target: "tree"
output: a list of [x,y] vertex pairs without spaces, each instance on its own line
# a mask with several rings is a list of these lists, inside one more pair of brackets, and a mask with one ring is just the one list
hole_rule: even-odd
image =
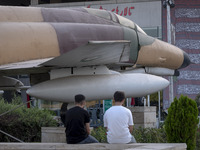
[[196,101],[199,113],[200,116],[200,94],[198,94],[195,99],[195,101]]
[[[53,117],[50,111],[46,110],[42,110],[37,108],[26,108],[25,106],[19,107],[19,104],[22,104],[22,100],[18,97],[15,96],[12,102],[12,103],[5,102],[4,98],[0,98],[0,114],[1,114],[15,108],[18,108],[16,109],[4,115],[0,116],[0,130],[1,130],[25,142],[40,142],[41,140],[41,127],[57,126],[57,121],[53,119]],[[0,141],[3,142],[15,142],[17,141],[12,138],[11,138],[4,134],[0,133]]]
[[167,136],[167,139],[169,143],[186,143],[187,145],[187,150],[193,150],[195,149],[196,141],[196,136],[197,126],[199,121],[198,116],[198,111],[197,106],[195,101],[185,96],[181,95],[181,96],[179,99],[175,98],[168,110],[168,115],[165,121],[165,128]]

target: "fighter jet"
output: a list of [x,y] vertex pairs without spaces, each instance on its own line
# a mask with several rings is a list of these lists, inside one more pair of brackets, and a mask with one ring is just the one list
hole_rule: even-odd
[[166,88],[169,84],[168,80],[161,77],[167,75],[176,75],[179,69],[186,67],[190,64],[190,60],[187,54],[179,48],[155,38],[149,36],[135,23],[130,20],[109,11],[89,8],[45,8],[23,7],[14,7],[0,6],[0,76],[1,74],[0,83],[1,90],[10,89],[20,89],[24,88],[23,84],[19,81],[8,76],[19,74],[26,74],[30,75],[30,81],[33,86],[27,90],[27,94],[40,99],[52,101],[73,102],[75,94],[81,94],[85,95],[87,100],[112,99],[114,91],[124,91],[127,97],[137,97],[147,95]]

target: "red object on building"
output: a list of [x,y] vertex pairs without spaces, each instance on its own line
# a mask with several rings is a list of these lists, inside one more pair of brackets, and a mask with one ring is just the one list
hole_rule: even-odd
[[135,99],[133,98],[131,98],[131,106],[134,106],[135,104]]

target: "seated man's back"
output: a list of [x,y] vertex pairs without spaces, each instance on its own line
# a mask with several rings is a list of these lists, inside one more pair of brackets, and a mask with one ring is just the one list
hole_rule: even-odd
[[87,111],[83,109],[86,103],[85,100],[85,96],[84,96],[80,94],[75,96],[75,104],[76,106],[70,109],[66,112],[65,119],[65,123],[66,131],[65,129],[67,142],[69,144],[79,144],[94,143],[98,143],[98,142],[94,137],[90,135],[90,117]]
[[125,96],[123,92],[117,91],[116,93],[115,91],[114,97],[115,105],[110,108],[105,112],[104,117],[104,127],[108,128],[107,129],[107,139],[108,143],[136,143],[136,141],[134,137],[131,134],[133,130],[133,119],[132,114],[130,110],[122,106],[125,100]]
[[75,106],[67,111],[66,116],[66,122],[65,127],[66,125],[66,131],[67,143],[71,144],[75,144],[80,142],[86,138],[87,138],[88,135],[85,129],[85,123],[88,123],[90,120],[88,115],[86,111],[86,110],[83,109],[77,106]]

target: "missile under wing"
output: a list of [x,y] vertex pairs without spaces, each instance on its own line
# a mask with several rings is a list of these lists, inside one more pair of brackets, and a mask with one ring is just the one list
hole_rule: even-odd
[[[0,6],[0,75],[3,76],[17,74],[29,74],[31,82],[34,86],[29,89],[27,93],[38,98],[49,100],[64,101],[71,101],[76,94],[84,94],[87,100],[106,99],[112,98],[114,91],[119,90],[123,90],[130,97],[141,96],[155,92],[164,88],[169,84],[167,80],[155,75],[172,75],[176,74],[177,70],[185,67],[189,65],[190,61],[187,54],[179,48],[149,36],[135,23],[123,17],[108,11],[102,10],[83,8],[68,8],[64,9],[52,8],[16,7],[10,7]],[[1,89],[5,89],[5,81],[3,85],[0,84]],[[24,86],[19,84],[14,88],[21,88]],[[145,86],[146,90],[142,90]]]

